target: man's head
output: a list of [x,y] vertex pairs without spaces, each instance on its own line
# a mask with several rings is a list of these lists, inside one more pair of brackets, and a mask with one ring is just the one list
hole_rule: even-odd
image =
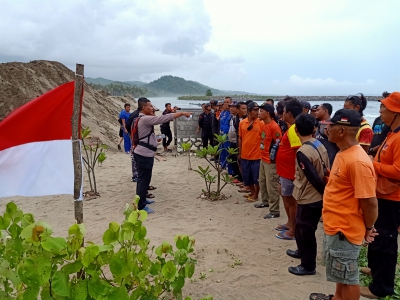
[[361,93],[359,93],[355,95],[349,95],[346,99],[343,107],[344,109],[348,109],[355,110],[359,112],[361,116],[363,116],[363,112],[367,105],[367,100],[363,94]]
[[218,101],[216,100],[210,100],[210,104],[212,109],[217,110],[218,106]]
[[253,102],[249,104],[247,108],[248,108],[248,116],[250,119],[254,119],[258,117],[259,111],[259,107],[257,103],[255,102]]
[[310,114],[313,115],[315,117],[316,117],[316,113],[319,106],[320,105],[314,105],[311,107]]
[[327,134],[329,141],[335,143],[340,144],[344,141],[348,141],[350,140],[354,142],[356,138],[357,133],[361,125],[362,118],[360,114],[357,110],[345,109],[339,109],[330,120],[327,127]]
[[274,100],[269,98],[269,99],[266,100],[265,103],[271,105],[273,108],[274,106]]
[[238,111],[238,109],[236,107],[237,104],[236,101],[232,101],[230,105],[229,106],[230,113],[233,115],[237,115]]
[[259,116],[260,120],[267,121],[273,120],[275,117],[274,109],[272,105],[266,103],[259,107]]
[[329,119],[331,114],[332,114],[333,108],[331,104],[327,103],[322,103],[324,104],[319,105],[316,112],[315,116],[318,121],[324,121]]
[[297,100],[288,100],[290,101],[286,101],[283,113],[283,120],[291,125],[294,124],[296,117],[302,113],[303,113],[303,106],[301,102]]
[[141,112],[146,115],[154,115],[154,109],[150,101],[150,100],[147,99],[143,101],[143,106],[142,104]]
[[242,101],[243,102],[240,102],[236,104],[236,108],[238,109],[238,114],[240,118],[242,118],[246,116],[247,114],[247,107],[246,103]]
[[282,101],[279,101],[276,106],[276,111],[278,116],[281,117],[283,116],[283,113],[286,102]]
[[310,109],[311,109],[311,104],[307,101],[304,100],[302,101],[301,102],[303,106],[303,113],[304,113],[308,114]]
[[166,103],[165,106],[166,110],[170,112],[171,111],[172,111],[171,103]]
[[206,112],[207,113],[211,111],[211,105],[209,103],[205,103],[204,106],[204,110],[203,108],[204,112]]
[[126,112],[129,112],[130,110],[130,104],[129,103],[125,103],[124,107]]
[[228,96],[229,97],[225,97],[224,99],[223,106],[223,110],[229,110],[229,107],[232,102],[232,98]]
[[316,120],[314,116],[310,114],[303,114],[305,113],[298,115],[296,119],[295,118],[296,132],[298,136],[305,137],[312,136],[313,132],[314,134]]
[[142,97],[138,99],[138,111],[141,111],[144,104],[145,104],[149,101],[151,101],[145,97]]
[[205,107],[206,103],[202,103],[201,106],[203,113],[205,111]]
[[389,95],[385,98],[380,100],[381,104],[380,109],[380,115],[383,122],[388,126],[392,126],[392,125],[396,126],[397,124],[395,123],[396,119],[400,120],[400,92],[395,92],[388,94]]

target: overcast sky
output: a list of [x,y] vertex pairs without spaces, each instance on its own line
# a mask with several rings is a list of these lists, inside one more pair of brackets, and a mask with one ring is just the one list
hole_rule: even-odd
[[305,1],[275,0],[145,0],[87,1],[25,0],[11,1],[0,0],[0,62],[40,60],[57,60],[75,71],[75,63],[85,64],[85,75],[123,81],[134,80],[149,82],[163,75],[172,75],[199,82],[215,88],[226,90],[238,90],[263,94],[320,95],[341,95],[362,92],[366,94],[380,94],[385,90],[392,91],[400,89],[400,1],[331,0]]

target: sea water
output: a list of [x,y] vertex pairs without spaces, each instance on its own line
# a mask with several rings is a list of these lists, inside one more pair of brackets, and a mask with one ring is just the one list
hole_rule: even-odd
[[[172,107],[177,106],[183,109],[186,108],[199,108],[199,104],[206,102],[205,100],[179,100],[175,97],[154,97],[150,99],[152,104],[162,111],[165,109],[165,103],[171,103]],[[376,101],[369,101],[366,108],[363,113],[365,118],[367,119],[371,126],[375,119],[375,118],[379,116],[379,112],[380,102]],[[344,101],[345,97],[343,97],[343,101],[335,101],[329,102],[333,107],[333,112],[332,117],[336,110],[343,108]],[[309,101],[311,106],[322,103],[315,101]],[[262,104],[264,101],[257,101],[258,104]]]

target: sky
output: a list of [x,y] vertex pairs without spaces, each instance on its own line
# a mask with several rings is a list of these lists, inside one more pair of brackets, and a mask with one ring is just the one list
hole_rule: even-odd
[[165,75],[177,76],[196,81],[216,89],[242,91],[267,95],[347,95],[361,92],[367,95],[377,95],[385,91],[400,91],[400,20],[398,16],[400,1],[340,0],[245,0],[85,0],[35,0],[0,0],[0,62],[43,60],[59,61],[74,71],[76,62],[85,64],[85,77],[100,77],[121,81],[137,80],[149,82]]

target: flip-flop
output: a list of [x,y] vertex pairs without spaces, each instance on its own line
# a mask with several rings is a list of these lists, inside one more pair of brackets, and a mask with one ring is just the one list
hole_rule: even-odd
[[290,229],[288,228],[287,227],[287,226],[279,224],[280,225],[278,225],[273,228],[278,231],[285,231]]
[[242,193],[246,193],[251,192],[251,190],[247,190],[239,189],[238,192]]
[[152,194],[146,194],[146,198],[152,199],[150,198],[154,198],[156,197]]
[[310,300],[330,300],[335,296],[331,294],[328,295],[321,293],[311,293],[309,297]]
[[157,189],[157,188],[153,186],[150,186],[146,189],[149,190],[153,190]]
[[245,201],[250,203],[255,202],[259,201],[257,200],[259,199],[253,199],[249,197],[249,199],[248,197]]
[[280,239],[285,240],[295,240],[294,236],[293,238],[292,238],[286,235],[285,232],[287,231],[282,231],[278,233],[275,236]]
[[246,194],[242,196],[245,198],[247,198],[251,196],[250,194]]

